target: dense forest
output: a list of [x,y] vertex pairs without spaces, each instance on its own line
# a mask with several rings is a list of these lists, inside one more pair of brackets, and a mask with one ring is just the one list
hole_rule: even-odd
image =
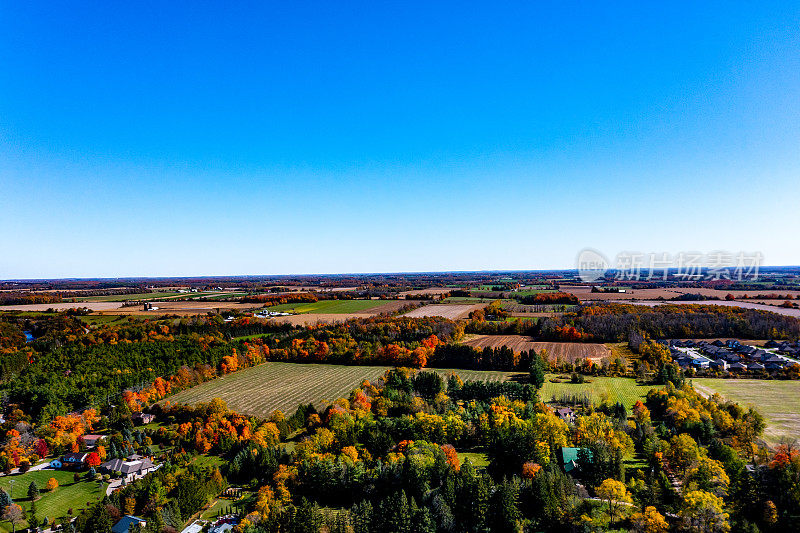
[[[756,445],[765,423],[756,412],[717,398],[703,399],[690,386],[654,389],[629,412],[624,406],[605,404],[585,407],[571,424],[564,421],[539,400],[534,386],[515,383],[489,385],[396,368],[375,382],[367,382],[321,411],[307,404],[288,417],[277,411],[266,421],[231,413],[219,399],[196,407],[174,406],[157,409],[164,426],[147,434],[154,444],[176,451],[167,470],[128,487],[85,512],[78,521],[90,530],[126,508],[148,518],[146,532],[160,531],[203,506],[221,486],[245,487],[253,495],[236,503],[244,517],[237,530],[248,533],[310,531],[364,532],[559,531],[773,531],[797,529],[800,500],[797,495],[800,460],[795,449],[779,448],[773,452]],[[224,457],[222,472],[186,467],[186,456],[197,453]],[[563,469],[563,449],[578,448],[576,466],[568,473]],[[486,466],[477,466],[462,450],[480,451],[487,459]]]

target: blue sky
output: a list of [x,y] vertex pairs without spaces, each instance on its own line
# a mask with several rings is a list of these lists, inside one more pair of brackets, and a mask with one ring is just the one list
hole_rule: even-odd
[[578,251],[587,245],[605,252],[761,251],[769,265],[800,264],[800,8],[796,2],[760,4],[749,2],[630,4],[588,2],[450,3],[300,2],[206,3],[41,3],[0,1],[0,222],[3,232],[0,278],[195,275],[572,268]]

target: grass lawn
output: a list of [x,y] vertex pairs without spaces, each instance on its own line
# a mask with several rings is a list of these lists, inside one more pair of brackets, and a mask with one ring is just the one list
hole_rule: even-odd
[[541,400],[549,403],[554,397],[557,401],[562,394],[587,394],[593,402],[600,403],[606,398],[613,402],[619,402],[623,404],[630,410],[636,401],[645,397],[647,392],[655,386],[649,385],[639,385],[633,378],[615,377],[596,377],[586,376],[587,383],[579,384],[573,384],[569,382],[569,376],[559,376],[567,381],[560,383],[553,383],[548,381],[557,375],[548,374],[540,393]]
[[796,438],[800,433],[800,381],[744,379],[729,379],[695,378],[690,381],[698,391],[704,394],[712,394],[716,392],[725,398],[736,402],[746,407],[751,406],[763,415],[767,423],[764,438],[771,443],[777,443],[783,438]]
[[459,462],[463,465],[466,459],[469,459],[473,466],[480,468],[484,468],[488,466],[489,462],[488,457],[486,453],[473,451],[464,452],[458,451]]
[[391,300],[322,300],[317,302],[280,304],[266,308],[267,311],[282,312],[292,312],[301,314],[310,313],[339,314],[356,313],[360,311],[368,310],[383,305]]
[[257,338],[267,338],[273,335],[272,333],[264,333],[262,334],[257,334],[241,336],[236,337],[232,337],[233,342],[234,341],[238,341],[242,340],[244,341],[251,340]]
[[215,467],[219,467],[225,462],[224,459],[218,456],[208,455],[199,455],[192,459],[192,463],[199,467],[206,467],[210,466]]
[[208,509],[204,510],[201,514],[200,519],[205,520],[210,520],[218,517],[222,512],[222,510],[232,505],[232,501],[224,499],[217,499]]
[[[27,496],[28,485],[34,480],[41,491],[41,498],[36,501],[37,516],[40,520],[46,517],[50,519],[59,519],[67,516],[67,512],[71,507],[74,516],[89,505],[102,498],[105,494],[106,483],[82,480],[77,483],[73,482],[73,472],[58,470],[42,470],[23,474],[11,475],[0,477],[0,488],[9,493],[13,480],[13,500],[27,512],[30,508],[31,502]],[[60,486],[50,493],[43,490],[50,477],[56,478]],[[9,532],[13,530],[8,522],[0,522],[0,532]],[[26,526],[17,526],[18,530]]]

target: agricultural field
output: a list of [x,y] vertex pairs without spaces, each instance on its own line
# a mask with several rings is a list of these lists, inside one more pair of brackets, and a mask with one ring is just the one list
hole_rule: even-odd
[[[84,480],[74,483],[72,471],[48,470],[30,471],[24,474],[7,475],[0,477],[0,489],[9,492],[13,481],[13,500],[27,512],[30,508],[31,502],[27,496],[27,490],[30,483],[35,481],[41,492],[41,498],[36,501],[37,516],[40,520],[47,516],[50,520],[66,517],[68,510],[72,509],[74,516],[104,496],[107,484]],[[43,490],[50,477],[56,478],[60,486],[50,493]],[[12,529],[11,524],[3,520],[0,524],[0,533],[10,533]],[[17,530],[22,529],[26,525],[18,525]]]
[[365,379],[376,379],[382,375],[388,367],[378,366],[355,366],[269,362],[258,366],[245,369],[213,380],[181,392],[168,398],[169,402],[177,403],[194,404],[198,402],[206,402],[216,397],[222,398],[232,410],[267,418],[275,410],[293,413],[300,403],[312,403],[320,407],[340,397],[347,395]]
[[545,342],[534,341],[529,337],[518,335],[470,335],[461,343],[480,350],[487,347],[494,348],[506,346],[516,352],[534,350],[539,354],[545,349],[549,359],[572,361],[587,358],[598,362],[611,356],[611,350],[603,344],[589,343]]
[[443,288],[429,287],[431,288],[413,290],[405,291],[399,293],[399,296],[403,297],[408,296],[423,296],[427,295],[434,296],[446,294],[454,290],[450,288]]
[[[366,311],[370,314],[377,308],[393,303],[397,303],[396,300],[321,300],[316,302],[302,303],[291,303],[275,305],[267,308],[268,311],[281,312],[289,312],[301,314],[311,313],[316,314],[356,314]],[[408,303],[402,302],[396,307],[401,307]]]
[[438,316],[453,320],[467,317],[471,311],[484,308],[486,306],[482,304],[429,304],[413,310],[404,314],[404,316],[417,318]]
[[[268,417],[275,409],[292,414],[300,403],[312,403],[319,409],[336,399],[347,395],[365,379],[379,379],[390,366],[355,366],[269,362],[261,365],[236,372],[180,392],[164,400],[173,403],[195,404],[219,397],[226,401],[230,409],[259,417]],[[548,374],[541,392],[541,400],[559,399],[563,395],[586,394],[592,401],[599,402],[607,398],[611,401],[620,401],[630,408],[636,400],[642,398],[651,387],[638,385],[632,378],[590,377],[585,384],[571,384],[568,377]],[[462,380],[501,381],[513,379],[525,382],[528,374],[513,372],[427,368],[447,378],[454,371]],[[554,384],[550,379],[564,380]]]
[[796,439],[800,434],[800,382],[796,381],[741,379],[724,379],[696,378],[692,380],[694,388],[703,394],[710,395],[716,392],[725,398],[737,402],[744,406],[752,406],[763,415],[767,423],[764,435],[765,440],[773,444],[777,443],[784,439]]
[[[173,403],[192,404],[209,401],[216,397],[222,398],[232,410],[266,418],[276,409],[292,414],[300,403],[313,403],[318,409],[339,397],[346,396],[365,379],[373,380],[382,376],[389,366],[355,366],[269,362],[258,366],[238,371],[180,392],[166,399]],[[503,381],[519,374],[510,372],[439,369],[426,369],[434,370],[446,378],[454,371],[464,380]]]
[[662,298],[667,299],[675,298],[681,294],[673,289],[658,288],[650,289],[651,288],[627,290],[625,293],[614,293],[592,292],[590,286],[582,286],[560,285],[559,290],[573,295],[582,301],[606,301],[629,300],[642,300]]

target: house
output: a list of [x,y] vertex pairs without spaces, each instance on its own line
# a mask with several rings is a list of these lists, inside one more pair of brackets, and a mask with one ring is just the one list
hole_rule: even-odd
[[199,522],[194,522],[188,526],[181,531],[181,533],[201,533],[203,529],[203,524]]
[[713,368],[720,370],[727,370],[728,366],[728,363],[723,359],[718,359],[714,361],[709,365]]
[[158,465],[154,464],[149,458],[134,454],[124,459],[116,458],[112,459],[101,464],[99,468],[102,473],[110,473],[120,472],[125,479],[132,479],[139,475],[140,477],[157,469]]
[[61,461],[63,466],[82,467],[88,454],[84,452],[72,452],[62,455]]
[[764,346],[766,348],[775,348],[779,346],[779,344],[774,340],[770,340],[766,342]]
[[131,415],[132,422],[137,425],[143,425],[148,424],[153,422],[156,418],[154,414],[140,412],[136,412]]
[[760,363],[754,362],[747,365],[747,369],[753,371],[761,371],[765,370],[765,366]]
[[573,422],[575,417],[574,411],[568,407],[564,407],[556,410],[555,413],[557,416],[566,422]]
[[730,371],[741,371],[747,369],[747,368],[743,363],[739,362],[735,362],[730,365],[729,368]]
[[146,525],[146,521],[144,519],[131,515],[124,515],[111,529],[112,533],[128,533],[132,525],[138,526],[142,528]]
[[62,468],[63,464],[59,459],[55,459],[50,462],[49,467],[54,469],[58,469]]
[[103,435],[87,434],[82,436],[83,441],[88,448],[93,448],[97,446],[107,436]]
[[[562,465],[566,473],[569,473],[579,467],[579,455],[582,448],[572,447],[561,447]],[[592,451],[584,448],[586,454],[589,461],[592,461]]]

